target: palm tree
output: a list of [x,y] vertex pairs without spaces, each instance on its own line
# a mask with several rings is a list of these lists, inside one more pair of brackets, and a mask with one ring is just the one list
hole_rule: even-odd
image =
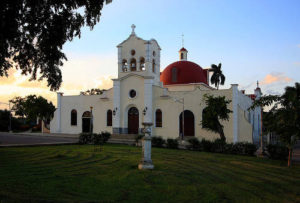
[[213,72],[213,75],[211,77],[211,83],[214,84],[217,89],[219,89],[219,84],[224,85],[225,81],[225,77],[222,72],[221,68],[222,64],[220,62],[218,66],[214,64],[211,65],[211,69],[209,69],[209,72]]
[[225,99],[225,96],[221,96],[215,97],[211,95],[205,95],[204,98],[205,98],[205,102],[207,106],[203,111],[202,118],[202,126],[203,128],[208,130],[219,134],[222,141],[225,142],[226,140],[223,129],[225,127],[221,124],[220,120],[229,120],[229,113],[233,112],[226,106],[232,101]]

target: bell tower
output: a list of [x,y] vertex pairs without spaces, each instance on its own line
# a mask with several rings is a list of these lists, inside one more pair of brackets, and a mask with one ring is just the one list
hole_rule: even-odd
[[127,39],[117,46],[118,50],[118,78],[124,77],[129,74],[135,74],[143,76],[152,77],[154,78],[155,83],[160,83],[160,53],[161,49],[156,40],[154,39],[144,40],[136,35],[135,30],[136,26],[132,24],[131,29],[132,29],[131,33]]

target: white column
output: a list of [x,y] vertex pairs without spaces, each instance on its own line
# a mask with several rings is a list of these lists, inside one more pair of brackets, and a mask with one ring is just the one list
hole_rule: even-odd
[[113,111],[115,111],[116,112],[114,116],[113,117],[113,133],[119,133],[120,125],[121,110],[120,107],[120,93],[121,95],[120,88],[120,81],[118,80],[113,80],[113,87],[114,95],[113,102],[114,106]]
[[122,47],[118,47],[118,77],[120,77],[119,73],[123,72],[122,71],[122,59],[123,61],[122,56]]
[[145,66],[145,70],[148,75],[150,75],[152,71],[152,64],[150,60],[151,58],[150,47],[150,43],[151,45],[150,41],[147,41],[145,44],[146,51]]
[[60,133],[61,131],[61,99],[63,95],[63,93],[61,92],[57,92],[57,132]]
[[238,84],[231,84],[232,92],[232,103],[233,119],[233,143],[234,143],[238,142]]
[[153,85],[153,79],[145,79],[144,82],[144,108],[148,107],[147,108],[146,115],[144,115],[144,122],[150,123],[154,122],[152,120],[152,105],[153,93],[152,89]]

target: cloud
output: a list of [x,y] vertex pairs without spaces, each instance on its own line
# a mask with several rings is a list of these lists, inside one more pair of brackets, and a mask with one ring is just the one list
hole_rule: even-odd
[[279,82],[287,83],[293,81],[293,79],[286,76],[285,75],[284,73],[270,73],[272,74],[267,74],[264,79],[259,83],[262,85],[267,85],[275,83],[281,83]]
[[300,48],[300,44],[298,44],[297,47]]
[[294,62],[295,67],[296,66],[300,66],[300,62]]
[[268,89],[264,92],[267,94],[274,95],[280,95],[281,93],[281,92],[277,90]]
[[116,78],[115,77],[108,75],[106,76],[102,76],[98,78],[97,77],[95,81],[94,81],[97,88],[104,89],[110,89],[113,85],[113,83],[112,78]]
[[[63,82],[58,92],[64,92],[64,95],[79,95],[81,91],[84,91],[93,88],[108,89],[113,86],[113,82],[111,79],[117,77],[118,64],[117,63],[117,57],[116,53],[80,55],[71,53],[68,57],[69,59],[61,69],[63,78]],[[51,101],[56,105],[56,92],[51,92],[46,80],[38,81],[39,80],[29,81],[30,75],[26,76],[22,75],[20,70],[13,68],[8,71],[9,77],[0,77],[0,102],[8,103],[9,100],[17,96],[23,97],[32,94],[40,95]],[[0,103],[0,109],[8,108],[6,104],[1,105]]]

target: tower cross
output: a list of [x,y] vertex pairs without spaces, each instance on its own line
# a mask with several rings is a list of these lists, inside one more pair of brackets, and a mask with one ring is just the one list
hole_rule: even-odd
[[184,34],[182,34],[182,47],[184,47]]
[[133,23],[131,27],[132,29],[132,34],[136,33],[134,32],[136,31],[134,31],[136,27]]

